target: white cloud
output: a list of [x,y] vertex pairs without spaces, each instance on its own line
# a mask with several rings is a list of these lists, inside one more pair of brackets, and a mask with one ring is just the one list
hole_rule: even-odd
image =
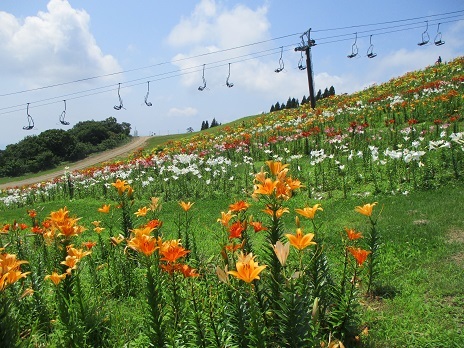
[[36,16],[28,16],[23,21],[6,12],[0,12],[0,63],[0,74],[7,77],[12,76],[24,83],[25,87],[35,87],[57,82],[105,74],[121,70],[117,61],[113,56],[103,54],[90,30],[90,17],[86,11],[73,9],[67,0],[50,0],[47,6],[47,12],[39,11]]
[[[274,67],[267,67],[257,59],[247,60],[246,64],[242,64],[237,61],[249,58],[247,55],[256,51],[256,47],[245,47],[250,43],[262,41],[269,39],[270,24],[267,18],[267,6],[262,6],[254,10],[244,5],[239,4],[229,9],[214,0],[201,0],[189,17],[182,18],[169,34],[167,41],[172,47],[181,48],[185,51],[172,58],[172,63],[182,70],[185,74],[182,78],[183,85],[191,87],[202,85],[202,65],[206,63],[205,74],[208,89],[224,85],[228,73],[227,58],[232,62],[231,80],[242,87],[260,91],[268,91],[278,81],[270,81],[269,75],[273,74]],[[208,65],[219,59],[214,55],[204,55],[208,53],[240,46],[246,46],[242,48],[221,53],[220,58],[223,63]],[[201,55],[201,57],[182,60],[187,57],[191,57]]]
[[174,116],[189,117],[194,116],[198,114],[198,110],[192,107],[188,107],[180,108],[175,107],[170,109],[169,108],[168,115],[170,116]]

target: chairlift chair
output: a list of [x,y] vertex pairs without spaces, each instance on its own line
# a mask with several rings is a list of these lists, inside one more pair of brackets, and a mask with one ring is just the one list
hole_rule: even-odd
[[367,51],[367,57],[369,58],[373,58],[377,56],[377,54],[373,52],[374,45],[372,43],[372,35],[370,35],[370,45]]
[[445,43],[442,39],[442,35],[440,31],[439,30],[441,22],[440,24],[439,22],[437,29],[437,33],[434,40],[434,44],[437,46],[439,46],[445,44]]
[[123,101],[120,95],[120,87],[121,83],[119,83],[118,86],[118,91],[119,105],[115,105],[114,108],[115,110],[119,110],[124,109],[123,105]]
[[228,76],[226,80],[226,86],[230,88],[234,86],[234,84],[229,82],[230,75],[230,71],[231,63],[229,63],[229,69]]
[[426,45],[430,40],[430,37],[428,33],[428,21],[426,21],[426,29],[422,34],[422,41],[417,44],[420,46]]
[[34,127],[34,121],[32,117],[30,115],[28,109],[29,111],[29,104],[31,103],[27,103],[27,114],[28,126],[24,126],[23,129],[26,130],[32,130]]
[[150,102],[148,102],[148,98],[150,90],[150,89],[149,85],[150,81],[147,82],[148,87],[147,89],[147,93],[145,97],[145,101],[144,99],[146,105],[150,107],[151,105],[152,107],[152,103]]
[[298,65],[299,70],[303,70],[302,71],[306,69],[306,66],[303,65],[303,55],[302,51],[300,51],[301,55]]
[[203,64],[203,73],[202,75],[203,85],[198,87],[199,92],[200,91],[204,91],[202,90],[206,89],[206,82],[204,74],[205,70],[205,64]]
[[283,52],[283,46],[281,46],[281,53],[279,61],[279,68],[275,69],[275,72],[278,73],[279,73],[284,70],[284,63],[282,58]]
[[65,125],[69,125],[70,123],[66,121],[65,122],[66,110],[66,100],[63,100],[64,104],[64,109],[59,117],[59,120],[61,124]]
[[351,59],[352,58],[353,58],[358,55],[358,48],[356,42],[357,44],[357,33],[355,33],[355,40],[352,46],[352,50],[351,55],[350,53],[347,57]]

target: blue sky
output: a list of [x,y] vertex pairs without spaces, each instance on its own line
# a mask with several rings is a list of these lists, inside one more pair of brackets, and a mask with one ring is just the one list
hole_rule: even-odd
[[[114,117],[120,122],[129,122],[139,135],[184,133],[189,126],[198,131],[203,120],[225,123],[244,116],[267,112],[276,101],[284,102],[290,97],[300,98],[308,93],[306,72],[298,69],[300,54],[292,49],[300,43],[299,35],[311,28],[311,36],[319,44],[312,49],[313,65],[316,91],[333,85],[337,93],[354,92],[375,83],[381,83],[410,71],[432,65],[439,56],[445,61],[464,55],[464,3],[460,0],[431,1],[427,0],[393,1],[287,1],[267,0],[249,1],[215,0],[139,1],[89,0],[3,0],[0,5],[0,148],[51,128],[67,129],[79,121]],[[27,131],[22,129],[27,123],[26,104],[34,121],[34,129]],[[72,124],[66,127],[58,122],[66,99],[66,120]],[[426,27],[427,19],[430,44],[418,47]],[[444,45],[433,45],[439,21]],[[357,31],[358,56],[348,60],[355,37]],[[120,82],[124,109],[116,110],[112,107],[119,104],[117,88]],[[376,58],[366,58],[371,33]],[[278,66],[282,46],[284,69],[280,74],[273,72]],[[203,65],[205,69],[206,90],[200,91]],[[144,104],[148,80],[150,84],[149,107]],[[231,70],[229,82],[235,84],[231,89],[226,86],[229,63]]]

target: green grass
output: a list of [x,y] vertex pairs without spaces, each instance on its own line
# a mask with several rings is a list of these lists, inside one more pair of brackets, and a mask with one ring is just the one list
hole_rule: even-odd
[[[368,336],[360,336],[365,347],[403,347],[407,346],[434,347],[459,347],[462,341],[464,310],[464,243],[464,221],[458,212],[463,211],[462,191],[464,184],[453,184],[436,190],[414,192],[406,195],[369,197],[369,200],[351,197],[345,200],[329,199],[320,202],[325,210],[317,216],[323,223],[322,230],[328,241],[328,253],[335,261],[339,256],[340,237],[345,227],[352,227],[367,233],[368,227],[363,218],[354,212],[354,207],[368,202],[379,201],[374,213],[382,212],[377,223],[382,239],[380,273],[375,289],[377,297],[363,299],[361,321],[368,331]],[[207,256],[220,253],[219,245],[223,236],[220,225],[216,221],[222,211],[226,211],[231,200],[225,198],[197,201],[191,211],[193,216],[192,227],[201,254]],[[54,201],[35,206],[42,218],[51,211],[56,210],[66,205],[73,215],[82,217],[82,224],[91,228],[90,221],[103,219],[96,211],[104,202],[92,199],[71,201]],[[164,203],[160,218],[164,221],[163,230],[166,237],[174,238],[176,234],[175,223],[180,209],[175,202]],[[28,221],[26,208],[2,211],[1,222]],[[301,207],[309,200],[304,192],[295,197],[292,207]],[[85,240],[95,235],[89,230],[79,238]],[[259,207],[254,207],[251,212],[259,218]],[[147,203],[136,201],[134,209]],[[253,236],[255,242],[261,243],[259,236]],[[291,221],[286,221],[286,226],[292,226]]]

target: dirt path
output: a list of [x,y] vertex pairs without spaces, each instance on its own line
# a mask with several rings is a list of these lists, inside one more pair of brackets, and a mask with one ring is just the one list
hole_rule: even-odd
[[[69,165],[69,171],[79,170],[96,165],[96,164],[108,161],[117,157],[134,152],[137,148],[143,147],[144,143],[151,137],[133,137],[129,143],[117,148],[105,151],[91,156],[87,158]],[[64,173],[61,168],[60,170],[52,173],[46,174],[23,180],[6,183],[0,185],[0,189],[3,189],[11,187],[19,187],[45,181],[48,181],[60,176]]]

